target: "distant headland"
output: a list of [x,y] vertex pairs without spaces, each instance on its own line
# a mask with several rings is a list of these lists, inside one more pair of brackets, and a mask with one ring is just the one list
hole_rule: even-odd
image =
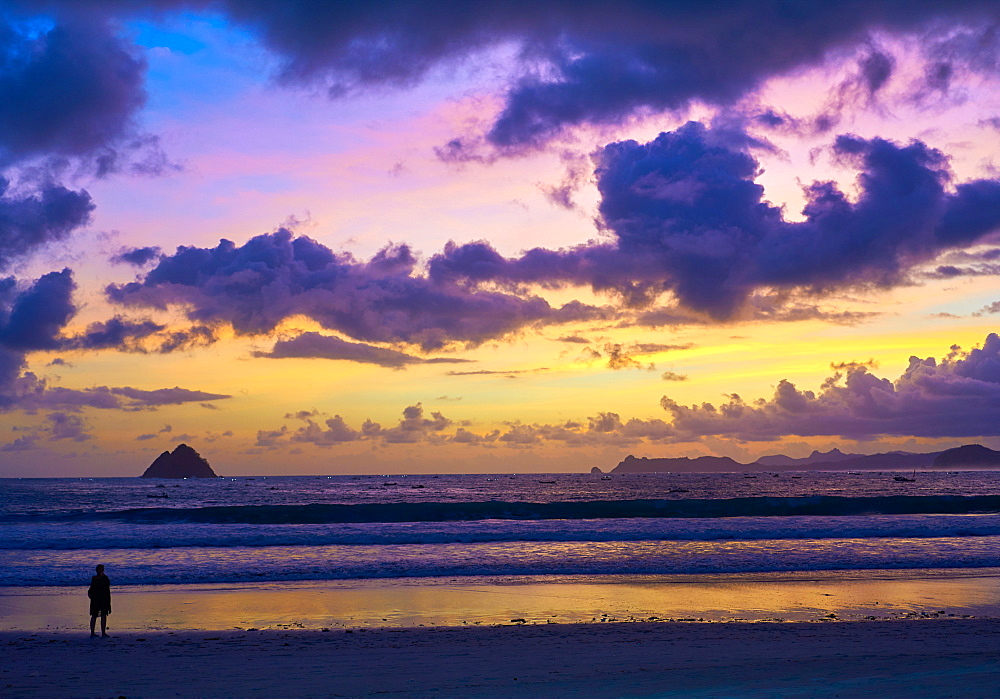
[[693,458],[684,457],[672,458],[652,458],[628,456],[613,469],[610,473],[693,472],[727,472],[759,470],[886,470],[979,468],[1000,468],[1000,452],[978,444],[971,444],[942,451],[927,453],[896,451],[868,455],[844,453],[837,449],[826,452],[815,451],[808,457],[794,458],[779,454],[762,457],[754,462],[744,464],[727,457],[705,456]]
[[212,478],[218,477],[209,464],[207,460],[191,447],[185,444],[179,444],[173,452],[165,451],[157,457],[141,476],[143,478]]

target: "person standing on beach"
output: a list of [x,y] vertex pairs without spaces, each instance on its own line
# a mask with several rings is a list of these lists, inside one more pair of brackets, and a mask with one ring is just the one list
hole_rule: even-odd
[[107,615],[111,613],[111,600],[110,581],[104,572],[104,565],[98,564],[96,568],[96,575],[92,576],[90,587],[87,594],[90,599],[90,609],[91,619],[90,623],[91,637],[96,637],[95,628],[97,617],[101,617],[101,637],[108,637],[107,630]]

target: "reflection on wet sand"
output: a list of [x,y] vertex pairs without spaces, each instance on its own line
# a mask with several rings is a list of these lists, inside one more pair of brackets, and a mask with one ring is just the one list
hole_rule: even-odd
[[[388,582],[364,580],[197,586],[120,587],[110,626],[117,630],[275,628],[454,626],[467,624],[551,623],[684,619],[709,621],[742,620],[791,620],[891,618],[915,614],[1000,617],[1000,570],[986,569],[979,571],[880,571],[771,574],[767,576],[646,576],[407,579]],[[0,630],[68,630],[80,626],[82,592],[71,588],[0,588]]]

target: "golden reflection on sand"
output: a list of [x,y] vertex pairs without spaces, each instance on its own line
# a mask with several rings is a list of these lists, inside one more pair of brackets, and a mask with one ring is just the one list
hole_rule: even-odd
[[[110,627],[118,630],[196,629],[450,626],[470,624],[553,623],[682,619],[713,621],[737,620],[794,620],[890,618],[916,614],[966,615],[1000,617],[1000,570],[976,571],[872,571],[844,573],[776,574],[766,576],[645,576],[548,579],[544,578],[399,580],[392,583],[367,581],[309,582],[190,586],[122,587],[116,588]],[[0,588],[0,630],[80,629],[88,622],[85,591],[69,588]]]

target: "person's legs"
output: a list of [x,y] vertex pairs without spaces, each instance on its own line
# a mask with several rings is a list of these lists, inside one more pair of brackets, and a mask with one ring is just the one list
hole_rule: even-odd
[[90,625],[91,637],[95,637],[96,636],[95,627],[97,616],[93,614],[90,621]]
[[107,617],[106,613],[101,613],[101,628],[103,637],[107,637],[108,635],[106,632]]

